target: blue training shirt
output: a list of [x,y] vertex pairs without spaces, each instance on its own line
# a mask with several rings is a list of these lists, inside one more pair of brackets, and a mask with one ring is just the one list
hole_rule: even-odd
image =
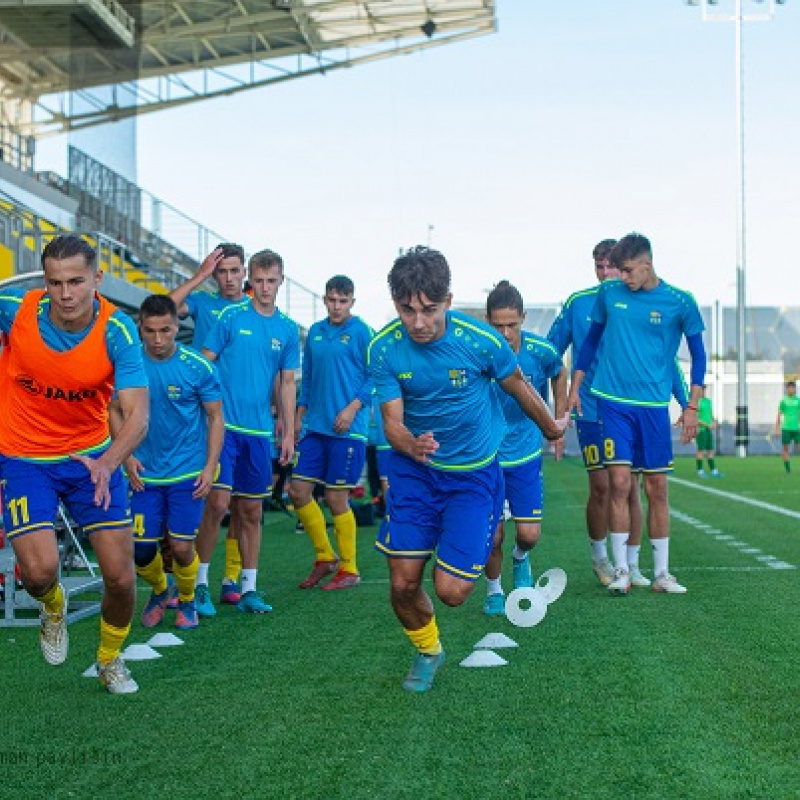
[[[496,385],[496,390],[499,397],[506,423],[506,431],[500,447],[498,456],[501,467],[507,468],[518,466],[541,456],[543,436],[539,428],[522,410],[516,400]],[[556,377],[563,366],[562,360],[555,346],[545,338],[528,331],[523,331],[520,350],[516,357],[525,379],[541,394],[543,385],[548,379]]]
[[144,484],[167,484],[198,476],[206,464],[208,431],[206,414],[203,405],[221,400],[221,389],[216,370],[208,360],[189,347],[178,344],[175,353],[164,361],[156,360],[144,353],[144,363],[150,386],[150,422],[147,435],[133,453],[145,468],[140,477]]
[[485,323],[455,311],[447,311],[445,334],[434,342],[419,344],[410,339],[401,321],[397,319],[379,332],[370,344],[368,358],[380,404],[402,398],[405,426],[415,436],[431,431],[440,447],[430,458],[429,465],[440,470],[471,470],[487,465],[495,458],[504,434],[505,423],[493,381],[502,381],[517,370],[516,356],[504,339]]
[[[366,351],[373,335],[372,329],[358,317],[352,316],[341,325],[333,325],[327,318],[311,325],[305,342],[302,367],[302,379],[298,405],[307,408],[303,418],[305,430],[329,436],[367,441],[373,382],[366,363]],[[334,418],[357,397],[363,407],[357,412],[348,433],[339,434],[334,431]]]
[[591,391],[597,396],[623,403],[646,406],[668,406],[675,382],[675,360],[681,337],[699,334],[704,330],[704,324],[695,300],[692,295],[661,280],[655,289],[632,291],[621,281],[614,279],[602,283],[592,314],[593,321],[605,326],[602,337],[603,349],[600,353]]
[[[134,388],[143,388],[149,386],[142,359],[142,349],[138,332],[134,323],[128,315],[118,309],[110,317],[107,325],[105,338],[108,357],[114,368],[114,385],[116,391]],[[57,327],[50,321],[49,312],[50,298],[45,294],[39,304],[40,312],[38,318],[39,330],[46,345],[56,352],[65,352],[74,348],[88,335],[93,326],[94,322],[79,332],[68,332]],[[26,290],[10,287],[0,291],[0,330],[6,333],[10,331]],[[95,314],[99,308],[99,301],[95,299]]]
[[391,448],[386,438],[383,423],[382,415],[378,399],[377,392],[373,389],[371,397],[370,415],[368,433],[368,444],[382,450]]
[[230,306],[249,302],[249,297],[245,296],[238,300],[230,300],[221,296],[217,293],[211,293],[201,290],[189,294],[185,301],[194,322],[194,329],[192,345],[198,351],[204,346],[208,335],[223,311]]
[[299,366],[299,341],[297,324],[276,309],[270,317],[260,314],[250,302],[230,306],[221,313],[217,323],[212,329],[203,347],[217,356],[217,366],[222,387],[223,405],[227,428],[240,433],[268,437],[273,435],[273,418],[271,412],[271,401],[275,377],[283,370],[296,370]]

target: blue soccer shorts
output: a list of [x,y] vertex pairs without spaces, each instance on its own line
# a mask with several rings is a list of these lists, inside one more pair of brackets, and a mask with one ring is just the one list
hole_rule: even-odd
[[272,475],[272,445],[271,438],[242,433],[226,429],[222,451],[220,455],[219,468],[213,488],[231,491],[233,495],[251,499],[262,499],[271,493]]
[[611,401],[600,397],[598,406],[603,442],[603,458],[605,466],[626,465],[636,471],[653,472],[671,472],[673,467],[672,434],[668,408],[664,406],[639,406]]
[[604,469],[603,448],[603,443],[600,422],[589,422],[578,419],[577,424],[577,435],[586,471],[589,472]]
[[307,432],[298,443],[292,475],[293,480],[322,483],[329,489],[350,489],[357,486],[363,470],[366,457],[366,443],[358,440],[330,436],[314,432]]
[[[42,463],[0,456],[0,479],[2,483],[3,519],[6,532],[9,539],[39,530],[53,529],[58,512],[59,501],[63,503],[75,523],[88,535],[100,529],[129,528],[132,523],[128,500],[127,484],[119,468],[112,473],[109,485],[111,500],[108,510],[96,505],[94,499],[95,487],[86,468],[82,463],[73,460]],[[103,451],[91,454],[91,458],[99,458]]]
[[378,471],[380,479],[388,482],[389,466],[391,450],[391,447],[387,446],[379,445],[376,450],[376,458]]
[[513,467],[502,467],[505,486],[505,498],[508,504],[511,518],[520,522],[541,522],[543,516],[544,496],[544,481],[541,467],[542,463],[541,456],[530,461]]
[[491,550],[494,532],[501,516],[504,494],[503,474],[496,460],[484,467],[468,471],[444,471],[415,461],[395,451],[390,451],[389,478],[389,510],[379,532],[375,547],[389,557],[429,560],[436,553],[436,567],[465,581],[475,581],[480,575]]
[[195,478],[188,478],[174,483],[162,484],[145,483],[144,491],[133,491],[131,499],[131,510],[133,517],[133,529],[136,542],[159,542],[165,529],[172,538],[191,541],[195,539],[204,508],[204,498],[194,498]]

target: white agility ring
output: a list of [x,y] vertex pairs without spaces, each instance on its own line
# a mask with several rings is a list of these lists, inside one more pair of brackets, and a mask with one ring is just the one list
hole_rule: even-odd
[[559,598],[565,589],[567,582],[567,577],[565,571],[559,568],[554,568],[545,572],[540,576],[535,585],[535,590],[541,594],[544,599],[545,603],[549,605]]
[[505,608],[506,617],[513,624],[519,627],[533,627],[543,620],[547,611],[547,604],[541,591],[531,587],[523,587],[512,591],[506,599]]

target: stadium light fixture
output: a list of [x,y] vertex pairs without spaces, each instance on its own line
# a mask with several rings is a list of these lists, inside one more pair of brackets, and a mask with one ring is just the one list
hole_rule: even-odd
[[[743,61],[742,57],[743,39],[743,23],[747,21],[769,21],[773,19],[777,5],[783,5],[786,0],[767,0],[766,8],[752,14],[745,14],[743,8],[744,0],[733,0],[733,13],[726,14],[713,8],[718,5],[718,0],[689,0],[689,5],[702,5],[702,21],[733,21],[735,25],[735,69],[736,115],[737,119],[736,136],[737,164],[737,238],[736,246],[737,328],[737,399],[735,437],[736,455],[741,458],[746,457],[749,434],[747,391],[746,314],[746,232],[743,79]],[[765,0],[755,0],[756,3],[763,4]]]

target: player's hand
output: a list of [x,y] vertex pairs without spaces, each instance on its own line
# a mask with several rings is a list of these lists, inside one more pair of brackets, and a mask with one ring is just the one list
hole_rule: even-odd
[[213,487],[214,476],[216,471],[216,466],[209,468],[205,468],[195,480],[194,483],[195,488],[192,494],[193,499],[198,499],[207,497]]
[[696,437],[698,429],[697,416],[697,411],[686,407],[679,419],[682,425],[681,443],[686,444]]
[[436,452],[439,448],[439,444],[435,439],[432,432],[426,432],[414,438],[412,448],[411,456],[416,460],[423,463],[429,463],[429,456]]
[[131,488],[135,491],[143,491],[145,487],[140,477],[140,473],[144,472],[145,470],[142,464],[135,456],[131,455],[124,463],[125,468]]
[[291,435],[284,435],[281,441],[281,452],[278,460],[281,467],[291,463],[294,457],[295,441],[295,437]]
[[347,407],[338,413],[334,420],[334,431],[338,434],[343,434],[348,432],[355,416],[355,412],[348,407]]
[[571,389],[566,400],[566,415],[568,419],[573,411],[579,416],[582,416],[582,406],[579,392],[573,393]]
[[551,442],[551,447],[554,457],[557,462],[561,460],[563,456],[565,445],[565,441],[563,437],[555,441]]
[[205,279],[210,277],[223,258],[223,252],[221,248],[217,248],[205,257],[199,268],[197,274]]
[[95,487],[94,498],[95,505],[102,507],[104,511],[109,508],[111,499],[109,487],[112,471],[104,464],[100,460],[91,458],[87,456],[79,454],[70,454],[70,458],[83,464],[89,472],[91,480]]

